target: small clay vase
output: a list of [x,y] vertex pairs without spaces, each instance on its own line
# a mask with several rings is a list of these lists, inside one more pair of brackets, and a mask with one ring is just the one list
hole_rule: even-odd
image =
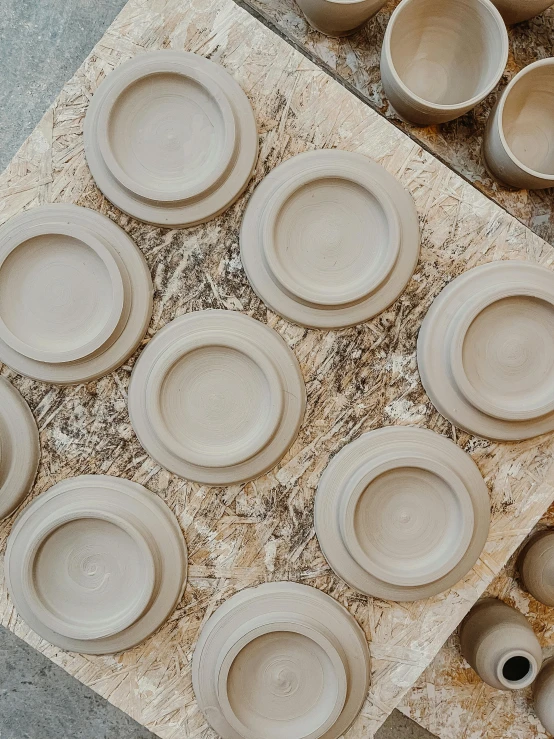
[[518,566],[523,586],[538,602],[550,607],[554,607],[554,530],[547,530],[536,533],[529,541],[523,549],[519,557]]
[[502,16],[507,25],[513,25],[530,19],[540,14],[552,5],[551,0],[492,0]]
[[511,188],[542,189],[554,187],[554,58],[547,58],[528,65],[515,76],[504,90],[489,117],[483,143],[483,153],[486,166],[493,177]]
[[554,735],[554,658],[550,658],[544,665],[535,682],[533,688],[533,695],[535,711],[543,726],[549,734]]
[[353,33],[382,8],[387,0],[297,0],[298,4],[311,26],[324,34],[335,37],[347,36]]
[[439,124],[455,119],[472,109],[492,91],[502,76],[508,57],[508,37],[505,25],[499,12],[489,0],[403,0],[393,13],[386,30],[381,57],[381,73],[384,90],[393,108],[401,118],[419,125]]
[[526,618],[517,610],[494,598],[486,598],[477,604],[461,624],[459,632],[462,655],[483,681],[492,687],[501,690],[520,690],[532,684],[538,675],[542,662],[542,652],[539,642]]

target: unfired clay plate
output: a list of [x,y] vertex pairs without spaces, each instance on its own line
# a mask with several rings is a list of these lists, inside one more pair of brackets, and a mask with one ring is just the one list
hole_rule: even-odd
[[369,688],[369,653],[364,634],[354,619],[339,603],[315,588],[290,582],[277,582],[243,590],[224,603],[212,616],[202,630],[193,656],[193,686],[198,703],[210,725],[224,739],[320,739],[335,739],[343,735],[360,711]]
[[153,287],[145,260],[131,239],[115,224],[100,213],[73,205],[57,205],[51,204],[26,211],[11,219],[0,231],[0,359],[17,372],[39,380],[60,384],[74,384],[91,380],[106,374],[119,366],[133,353],[145,334],[151,317]]
[[208,310],[182,316],[169,323],[148,344],[136,364],[131,377],[128,400],[131,422],[143,446],[154,459],[173,473],[194,481],[215,485],[233,484],[258,477],[276,465],[296,438],[305,411],[305,388],[299,365],[292,351],[274,330],[249,317],[233,311]]
[[554,272],[546,267],[519,261],[498,261],[474,268],[455,279],[437,297],[424,320],[418,337],[418,364],[422,382],[430,399],[440,413],[457,426],[485,438],[504,440],[524,439],[554,430]]
[[166,620],[182,596],[186,582],[187,554],[184,538],[175,517],[162,500],[139,484],[110,476],[86,475],[62,481],[35,499],[17,520],[8,540],[5,562],[5,573],[9,591],[18,613],[32,629],[49,642],[69,651],[92,654],[112,653],[129,649],[149,636]]
[[257,294],[272,310],[299,324],[317,328],[330,328],[353,325],[375,316],[396,300],[413,274],[419,256],[419,228],[417,215],[412,198],[396,179],[379,165],[359,154],[337,150],[318,150],[297,155],[275,168],[260,184],[248,203],[241,229],[241,258],[250,283]]
[[315,528],[322,551],[334,571],[353,587],[368,595],[398,601],[410,601],[430,597],[450,588],[466,575],[478,559],[488,535],[490,515],[488,490],[475,463],[453,442],[429,430],[409,427],[389,427],[367,433],[345,447],[333,458],[320,480],[315,503]]
[[5,378],[0,377],[0,520],[12,512],[29,492],[36,476],[40,455],[39,433],[33,415],[23,397]]
[[108,76],[95,93],[86,116],[84,127],[85,151],[90,170],[99,188],[119,209],[140,220],[168,227],[189,226],[209,220],[228,208],[244,190],[256,163],[258,147],[255,119],[249,100],[238,84],[222,67],[194,53],[175,51],[159,51],[140,54],[120,66]]

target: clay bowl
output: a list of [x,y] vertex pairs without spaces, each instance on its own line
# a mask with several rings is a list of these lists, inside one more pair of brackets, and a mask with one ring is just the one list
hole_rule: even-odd
[[27,211],[11,219],[0,230],[0,359],[18,372],[40,380],[61,384],[85,382],[108,373],[124,362],[139,344],[149,323],[152,307],[152,283],[144,258],[129,237],[116,225],[102,214],[72,205],[47,205]]
[[223,68],[195,54],[171,51],[143,53],[124,63],[108,76],[95,93],[85,120],[84,132],[87,161],[98,186],[116,206],[140,220],[167,226],[185,226],[209,220],[227,208],[240,194],[250,178],[257,156],[257,133],[252,109],[244,92]]
[[508,440],[530,438],[554,429],[554,272],[541,266],[517,261],[501,261],[477,267],[456,278],[436,299],[423,322],[418,339],[418,365],[423,385],[434,406],[455,425],[486,438]]
[[542,189],[554,186],[554,57],[533,63],[526,67],[513,78],[503,92],[489,118],[484,139],[483,152],[487,167],[492,175],[502,183],[514,188]]
[[469,456],[447,439],[430,431],[416,428],[392,427],[368,433],[346,446],[332,460],[319,481],[315,504],[315,528],[322,551],[334,571],[354,588],[371,596],[400,601],[410,601],[430,597],[450,588],[466,575],[479,556],[487,538],[490,518],[488,492],[478,469]]
[[33,415],[24,399],[14,387],[4,378],[0,376],[0,520],[14,511],[31,489],[37,472],[40,455],[39,433]]
[[554,735],[554,657],[546,661],[533,686],[533,696],[535,712],[543,726],[549,734]]
[[532,537],[523,549],[518,560],[518,567],[522,582],[522,586],[539,602],[549,607],[554,607],[554,530],[546,530],[539,532]]
[[21,617],[44,639],[67,650],[95,654],[115,652],[130,648],[147,637],[163,623],[181,597],[186,581],[187,559],[184,539],[174,516],[161,500],[138,484],[112,477],[88,475],[63,481],[38,497],[16,521],[8,542],[6,557],[6,575],[10,594]]
[[387,27],[381,54],[381,73],[384,90],[392,106],[401,118],[419,125],[439,124],[455,119],[472,109],[490,93],[501,79],[508,57],[508,37],[505,25],[499,12],[489,0],[460,0],[454,3],[447,0],[403,0],[394,11]]
[[382,8],[387,0],[296,0],[299,6],[311,26],[324,34],[335,37],[347,36],[353,33]]
[[393,177],[380,166],[361,155],[338,150],[321,150],[300,154],[279,165],[259,185],[246,208],[240,235],[242,262],[253,289],[273,310],[301,325],[320,328],[328,328],[352,325],[371,318],[396,300],[415,270],[419,252],[419,228],[416,210],[411,197]]
[[346,731],[357,715],[365,699],[369,683],[369,653],[363,633],[350,614],[328,596],[313,588],[289,582],[267,584],[241,591],[221,606],[204,626],[193,655],[193,686],[198,703],[210,725],[224,739],[254,739],[261,736],[268,739],[335,739]]
[[147,346],[133,369],[128,398],[131,422],[144,448],[163,466],[182,477],[206,484],[223,485],[238,483],[260,476],[276,465],[296,438],[304,414],[305,389],[298,362],[289,348],[276,332],[251,318],[232,311],[210,310],[198,312],[177,318],[161,330]]
[[501,14],[506,24],[513,25],[530,19],[540,14],[552,5],[551,0],[492,0],[494,4]]

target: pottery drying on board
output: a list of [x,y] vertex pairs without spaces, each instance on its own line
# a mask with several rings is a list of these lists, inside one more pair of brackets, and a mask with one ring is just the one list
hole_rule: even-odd
[[554,735],[554,657],[546,661],[533,686],[533,698],[535,711],[543,726],[549,734]]
[[194,53],[175,51],[158,51],[140,54],[111,72],[94,94],[85,119],[84,142],[87,162],[98,187],[118,208],[139,220],[168,227],[189,226],[209,220],[227,209],[240,195],[248,183],[257,159],[258,141],[255,119],[249,100],[241,88],[222,67]]
[[552,5],[552,0],[491,0],[497,8],[508,25],[516,24],[530,19],[540,14]]
[[486,165],[491,175],[502,183],[514,188],[542,189],[554,186],[554,58],[547,58],[529,65],[519,72],[506,87],[489,117],[483,143],[483,153]]
[[460,116],[472,109],[488,95],[500,81],[508,59],[508,37],[505,25],[499,12],[489,0],[403,0],[394,11],[387,26],[381,54],[381,74],[384,91],[392,106],[401,118],[419,125],[429,125],[447,122]]
[[129,649],[145,639],[161,626],[175,608],[183,593],[187,574],[187,553],[184,538],[175,516],[161,499],[139,484],[115,477],[99,475],[84,475],[60,482],[34,500],[17,519],[8,541],[5,562],[5,574],[10,595],[21,618],[45,640],[66,650],[89,654],[113,653]]
[[202,629],[193,657],[192,679],[197,702],[211,727],[224,739],[336,739],[343,735],[361,710],[369,688],[370,666],[368,646],[363,632],[352,616],[339,603],[315,588],[290,582],[277,582],[243,590],[225,602],[211,617]]
[[187,479],[211,485],[230,485],[256,478],[275,466],[291,446],[298,433],[304,414],[306,399],[305,387],[299,364],[291,350],[277,332],[252,318],[233,311],[206,310],[182,316],[169,323],[149,342],[133,369],[128,395],[129,413],[133,427],[143,447],[158,463],[170,471]]
[[100,213],[73,205],[41,205],[9,220],[0,230],[0,360],[17,372],[35,379],[58,384],[76,384],[98,378],[117,368],[135,351],[146,331],[151,317],[153,288],[149,271],[141,252],[123,230]]
[[517,440],[529,438],[554,430],[554,271],[538,265],[519,261],[497,261],[471,269],[455,279],[435,299],[422,324],[418,338],[417,355],[420,377],[429,398],[438,411],[455,425],[469,432],[488,439]]
[[523,587],[528,592],[538,601],[549,607],[554,607],[554,530],[547,530],[536,533],[524,547],[518,559],[518,565]]
[[250,199],[244,215],[240,235],[241,259],[250,283],[257,294],[273,311],[298,324],[316,328],[334,328],[352,325],[365,321],[381,312],[398,298],[414,272],[419,254],[419,225],[414,203],[410,195],[397,180],[379,165],[360,154],[336,150],[319,150],[300,154],[279,165],[259,185]]
[[26,402],[16,389],[4,378],[0,376],[0,519],[4,518],[16,508],[31,489],[37,472],[40,455],[39,433],[33,415]]
[[311,26],[324,34],[335,37],[347,36],[353,33],[382,8],[387,0],[296,0],[299,6]]
[[449,439],[429,430],[410,427],[390,427],[369,432],[345,446],[331,461],[320,479],[315,501],[315,530],[323,553],[335,573],[354,588],[370,596],[399,601],[412,601],[433,596],[452,587],[472,569],[482,551],[489,532],[490,510],[488,490],[476,465],[468,455]]
[[542,654],[541,647],[529,623],[523,614],[499,600],[487,597],[475,606],[461,624],[459,633],[462,655],[483,681],[492,687],[501,690],[520,690],[530,685],[538,675],[542,662]]

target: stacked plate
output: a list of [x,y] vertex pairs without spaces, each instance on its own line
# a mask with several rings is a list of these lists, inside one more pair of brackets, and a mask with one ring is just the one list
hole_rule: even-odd
[[88,109],[84,126],[85,151],[89,168],[100,190],[120,209],[139,220],[170,227],[191,225],[209,220],[228,208],[245,188],[256,163],[258,142],[255,119],[249,100],[240,87],[222,67],[193,53],[170,51],[160,51],[141,54],[120,66],[107,77],[97,90]]
[[544,267],[520,261],[499,261],[471,269],[454,280],[437,297],[423,322],[418,339],[418,364],[422,382],[431,401],[442,415],[461,428],[485,438],[504,440],[516,440],[528,438],[554,430],[554,272]]
[[305,411],[305,388],[298,361],[283,339],[272,329],[247,316],[232,311],[208,310],[182,316],[169,323],[149,343],[137,361],[132,374],[128,396],[129,413],[133,427],[145,450],[163,467],[189,480],[214,485],[230,485],[258,477],[276,465],[296,439]]
[[102,214],[73,205],[46,205],[25,212],[11,219],[0,231],[0,360],[19,373],[36,379],[58,384],[73,384],[92,380],[108,373],[122,364],[135,350],[144,336],[151,317],[153,287],[148,269],[143,256],[126,233]]
[[336,150],[319,150],[300,154],[279,165],[262,181],[249,201],[243,220],[240,237],[242,263],[252,287],[260,298],[275,312],[298,324],[316,328],[334,328],[352,325],[365,321],[380,313],[398,298],[414,272],[419,254],[419,228],[416,210],[412,198],[396,179],[379,165],[359,154]]
[[67,650],[90,654],[112,653],[129,649],[153,633],[171,614],[183,594],[187,572],[187,555],[185,541],[176,519],[160,498],[136,483],[114,477],[88,475],[65,480],[36,498],[17,520],[8,541],[5,562],[5,575],[10,594],[19,614],[34,631],[49,642]]
[[19,504],[31,489],[37,472],[40,455],[39,433],[34,418],[26,402],[15,388],[4,378],[0,376],[0,519],[10,514]]
[[360,711],[369,687],[369,652],[364,634],[351,615],[333,599],[314,588],[289,582],[279,582],[244,590],[227,601],[216,611],[203,628],[193,656],[193,686],[199,706],[213,729],[224,739],[335,739],[343,735]]
[[430,597],[451,588],[471,570],[481,553],[489,532],[490,508],[487,488],[473,460],[451,441],[429,430],[406,427],[390,427],[370,432],[344,447],[332,460],[320,479],[315,502],[315,528],[322,551],[336,574],[356,589],[368,595],[390,600],[411,601]]

